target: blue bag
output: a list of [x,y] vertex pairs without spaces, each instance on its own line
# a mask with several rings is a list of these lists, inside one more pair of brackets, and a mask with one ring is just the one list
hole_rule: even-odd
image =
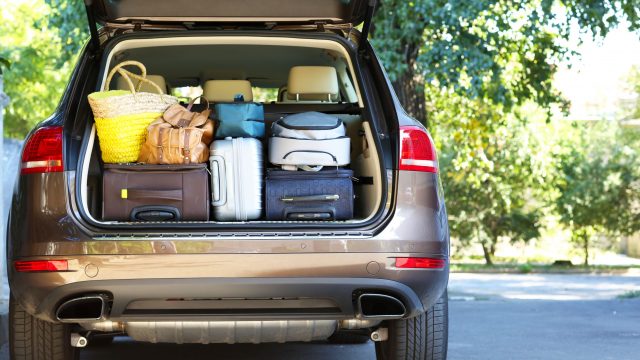
[[216,138],[221,139],[228,137],[247,137],[260,138],[264,137],[265,132],[264,113],[263,105],[259,103],[244,102],[243,95],[236,95],[233,103],[217,103],[215,106],[216,117],[219,123],[216,132]]

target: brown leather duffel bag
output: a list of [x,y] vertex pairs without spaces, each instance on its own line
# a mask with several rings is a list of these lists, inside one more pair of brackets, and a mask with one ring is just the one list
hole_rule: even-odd
[[196,99],[194,97],[185,108],[178,104],[172,105],[164,112],[163,116],[151,123],[147,128],[146,140],[140,152],[137,162],[149,164],[179,164],[204,163],[208,161],[209,155],[209,146],[213,139],[214,128],[213,121],[209,119],[210,112],[208,102],[205,98],[207,109],[199,113],[190,111]]

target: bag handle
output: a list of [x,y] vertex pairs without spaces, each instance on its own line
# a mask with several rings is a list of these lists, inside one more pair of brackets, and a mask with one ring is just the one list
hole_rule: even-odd
[[130,217],[131,221],[177,221],[181,220],[180,210],[174,206],[154,205],[149,205],[147,206],[141,206],[133,208],[131,212]]
[[206,104],[206,109],[209,109],[210,105],[210,104],[207,98],[202,95],[201,96],[195,97],[190,100],[187,107],[186,108],[187,111],[191,111],[191,109],[197,99],[201,99],[205,100]]
[[[103,87],[103,91],[108,91],[112,79],[116,72],[120,74],[126,81],[132,94],[139,92],[142,83],[147,83],[156,89],[159,95],[164,95],[164,93],[160,87],[154,82],[146,78],[147,74],[146,67],[141,62],[131,60],[125,61],[118,64],[109,72],[107,79]],[[131,72],[123,68],[126,66],[137,66],[141,71],[140,75]],[[134,86],[131,78],[138,80],[138,84],[137,87]]]
[[212,206],[222,206],[226,204],[227,200],[226,168],[226,164],[224,158],[220,155],[215,154],[210,156],[211,164],[211,179],[212,185],[211,189],[212,193]]
[[338,164],[337,157],[330,153],[330,152],[318,150],[294,150],[285,154],[282,158],[284,160],[292,154],[297,153],[309,153],[322,154],[329,155],[333,161],[334,163]]

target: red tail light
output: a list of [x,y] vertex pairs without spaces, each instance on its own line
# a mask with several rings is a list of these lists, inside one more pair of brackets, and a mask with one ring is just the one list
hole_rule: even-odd
[[35,261],[18,261],[14,262],[14,266],[17,272],[51,272],[68,271],[68,260],[37,260]]
[[428,133],[423,128],[416,126],[400,126],[400,149],[399,170],[405,170],[437,173],[437,160],[436,153],[433,141]]
[[409,257],[405,257],[401,258],[395,258],[395,268],[413,268],[436,269],[440,269],[444,268],[446,264],[446,260],[442,259],[429,258]]
[[21,174],[56,172],[63,172],[63,154],[62,147],[63,129],[59,126],[53,127],[44,127],[39,129],[29,137],[24,146],[22,157]]

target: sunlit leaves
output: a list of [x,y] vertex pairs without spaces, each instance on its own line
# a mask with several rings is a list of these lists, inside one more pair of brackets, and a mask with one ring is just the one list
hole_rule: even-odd
[[503,105],[507,111],[514,106],[533,100],[539,105],[550,110],[556,104],[564,111],[568,105],[553,86],[552,79],[560,62],[571,53],[566,44],[573,22],[577,22],[583,31],[594,36],[604,36],[613,28],[626,20],[632,29],[640,29],[640,7],[637,0],[536,0],[532,1],[484,0],[453,1],[441,0],[417,0],[410,2],[395,0],[383,0],[376,16],[372,42],[386,66],[392,81],[403,79],[409,68],[416,72],[413,80],[418,88],[425,83],[442,88],[452,89],[458,94],[473,98],[485,99]]
[[[12,68],[4,73],[5,92],[10,96],[11,102],[5,110],[4,127],[5,135],[22,139],[34,125],[48,117],[56,106],[64,89],[73,65],[72,61],[79,47],[83,46],[83,40],[71,47],[68,39],[61,39],[56,26],[60,25],[57,17],[60,13],[60,9],[53,10],[42,1],[32,0],[6,2],[0,9],[0,16],[3,20],[0,24],[0,54],[12,63]],[[76,16],[85,16],[83,12]]]
[[571,142],[565,142],[564,146],[568,149],[561,157],[557,186],[559,190],[556,206],[562,222],[574,232],[579,232],[578,239],[584,239],[586,229],[607,233],[612,235],[631,234],[640,229],[640,167],[639,138],[633,129],[623,129],[613,122],[603,122],[599,123],[581,123],[577,128],[578,136],[573,138]]

